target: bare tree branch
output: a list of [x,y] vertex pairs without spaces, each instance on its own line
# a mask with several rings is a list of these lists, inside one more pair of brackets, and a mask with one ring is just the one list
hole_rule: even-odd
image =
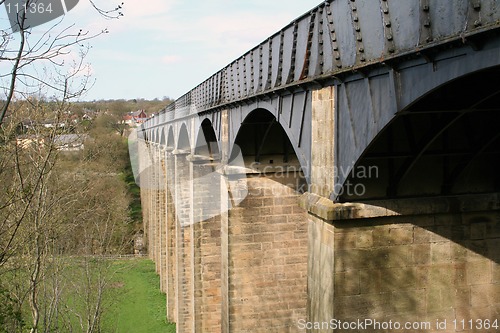
[[[12,67],[10,84],[6,102],[4,104],[0,110],[0,126],[2,126],[5,116],[13,96],[18,72],[20,63],[22,59],[22,54],[23,54],[26,41],[25,35],[23,31],[21,31],[21,39],[18,50],[16,59],[15,59],[13,67]],[[23,13],[21,19],[23,21],[26,19],[25,12],[21,12]]]
[[114,9],[108,10],[104,10],[97,6],[93,0],[89,0],[89,1],[95,10],[101,15],[106,18],[111,19],[115,19],[120,17],[123,16],[122,9],[124,4],[123,2],[115,7]]

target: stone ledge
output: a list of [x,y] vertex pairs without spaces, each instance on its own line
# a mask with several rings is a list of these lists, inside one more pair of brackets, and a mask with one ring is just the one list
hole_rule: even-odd
[[398,213],[390,211],[386,208],[363,204],[364,203],[336,203],[324,197],[311,193],[304,193],[299,199],[299,205],[311,213],[327,221],[344,220],[366,218],[386,216],[399,215]]
[[305,209],[309,212],[323,219],[329,221],[334,220],[336,209],[343,205],[339,204],[336,204],[332,201],[326,198],[313,193],[305,192],[299,199],[299,206]]
[[200,155],[191,154],[186,157],[188,161],[194,164],[213,164],[217,165],[220,161],[220,157],[217,155],[210,156]]
[[500,210],[500,193],[456,196],[451,197],[429,198],[421,198],[386,200],[372,201],[365,203],[336,203],[326,198],[313,193],[305,192],[299,199],[299,205],[310,213],[317,216],[326,221],[332,221],[357,219],[381,217],[405,215],[423,215],[445,213],[452,213],[475,212],[496,210]]
[[187,149],[174,149],[171,153],[174,155],[187,155],[191,154],[191,151]]

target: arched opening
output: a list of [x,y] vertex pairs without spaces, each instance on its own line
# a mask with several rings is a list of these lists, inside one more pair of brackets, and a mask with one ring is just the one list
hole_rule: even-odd
[[189,159],[192,164],[193,186],[196,190],[193,194],[194,195],[193,206],[193,219],[194,223],[204,221],[208,221],[221,214],[221,197],[220,193],[221,187],[221,173],[215,172],[219,165],[219,150],[215,133],[209,120],[205,119],[200,126],[194,153]]
[[[239,197],[240,201],[228,211],[227,227],[221,228],[223,234],[222,239],[229,254],[223,257],[222,267],[228,267],[224,274],[227,280],[232,282],[226,286],[229,296],[224,309],[229,313],[252,313],[252,320],[265,321],[269,316],[269,310],[265,308],[257,308],[250,302],[241,302],[241,299],[258,299],[261,304],[273,303],[273,310],[282,314],[270,330],[282,330],[306,315],[307,291],[307,214],[299,205],[299,193],[307,190],[307,184],[298,159],[284,130],[271,113],[264,109],[256,109],[245,118],[236,137],[231,156],[230,166],[234,168],[234,173],[228,177],[228,182],[234,190],[227,200],[232,201],[237,190],[245,186],[245,195]],[[245,329],[245,317],[231,318],[232,326],[236,331]],[[234,174],[242,178],[233,181]],[[241,161],[241,165],[236,165],[235,161]],[[266,281],[263,288],[261,281]],[[235,260],[226,258],[239,258]]]
[[178,150],[189,151],[190,149],[190,142],[188,133],[187,128],[185,124],[182,124],[179,133],[179,135],[177,143],[177,148]]
[[176,178],[175,171],[175,158],[172,152],[175,148],[175,143],[173,125],[169,125],[167,132],[166,149],[167,150],[166,157],[166,189],[165,193],[166,197],[166,260],[169,268],[166,273],[166,282],[167,306],[168,319],[171,321],[175,321],[176,304],[175,303],[176,294],[177,268],[175,264],[177,253],[176,216],[177,216],[175,202],[175,182]]
[[284,184],[300,192],[307,192],[307,182],[304,176],[300,162],[286,133],[273,114],[264,109],[256,109],[249,114],[242,123],[235,140],[235,145],[231,153],[231,160],[234,160],[238,154],[242,155],[246,167],[267,176],[275,178]]
[[175,145],[175,143],[173,131],[173,127],[171,126],[170,126],[168,131],[168,135],[166,145],[167,145],[167,149],[172,150],[174,149]]
[[221,258],[222,254],[221,241],[221,214],[223,213],[222,192],[223,185],[221,173],[216,171],[219,166],[219,149],[215,132],[209,119],[203,119],[198,131],[193,156],[189,157],[192,163],[193,187],[192,222],[193,234],[198,243],[193,252],[195,265],[194,269],[195,275],[200,277],[195,283],[196,292],[194,296],[196,313],[199,313],[199,323],[201,331],[213,328],[208,321],[216,314],[221,315],[221,306],[220,302],[221,292]]
[[136,131],[137,135],[137,139],[141,141],[145,141],[146,139],[146,133],[144,129],[139,129]]
[[153,142],[155,143],[159,143],[159,129],[155,129],[154,131],[153,138]]
[[209,119],[204,119],[200,127],[196,143],[195,150],[194,154],[210,160],[215,160],[219,159],[219,148],[216,135],[211,122]]
[[163,129],[161,130],[160,139],[160,145],[164,146],[166,143],[165,130]]
[[376,138],[353,168],[338,196],[341,201],[355,201],[377,199],[487,193],[500,191],[500,132],[498,128],[500,121],[500,66],[485,70],[476,72],[447,83],[424,96],[398,114],[395,118]]

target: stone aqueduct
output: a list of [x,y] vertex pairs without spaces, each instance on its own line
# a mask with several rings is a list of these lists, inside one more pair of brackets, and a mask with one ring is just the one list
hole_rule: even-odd
[[[500,6],[496,0],[407,0],[326,0],[236,60],[147,121],[138,131],[144,230],[150,257],[155,261],[167,299],[167,318],[177,324],[177,332],[342,332],[335,324],[368,319],[382,323],[421,323],[420,332],[498,331],[494,328],[480,330],[469,327],[469,320],[500,320],[500,33]],[[446,319],[447,331],[436,327]],[[363,331],[360,327],[344,331]]]

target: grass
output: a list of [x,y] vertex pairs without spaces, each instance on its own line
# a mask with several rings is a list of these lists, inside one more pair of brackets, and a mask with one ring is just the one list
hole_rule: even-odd
[[159,285],[159,278],[155,272],[155,267],[153,262],[147,259],[135,259],[131,260],[118,261],[115,263],[117,270],[114,286],[117,295],[112,306],[112,310],[104,319],[106,326],[115,328],[117,333],[175,333],[175,325],[166,321],[166,299],[165,294],[160,292]]

